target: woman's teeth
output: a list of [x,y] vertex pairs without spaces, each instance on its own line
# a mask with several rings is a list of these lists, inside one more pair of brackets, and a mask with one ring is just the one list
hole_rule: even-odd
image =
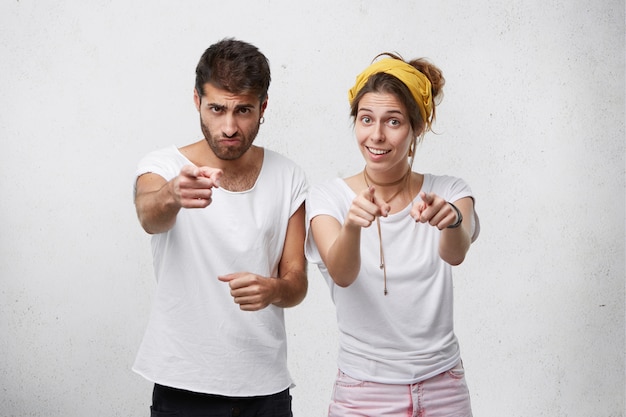
[[383,150],[371,148],[368,147],[367,149],[372,153],[376,155],[380,155],[385,154],[389,152],[388,150]]

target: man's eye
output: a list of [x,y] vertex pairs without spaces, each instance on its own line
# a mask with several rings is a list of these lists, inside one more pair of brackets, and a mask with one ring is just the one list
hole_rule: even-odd
[[366,124],[369,124],[371,122],[371,118],[367,116],[363,116],[361,119],[362,122]]

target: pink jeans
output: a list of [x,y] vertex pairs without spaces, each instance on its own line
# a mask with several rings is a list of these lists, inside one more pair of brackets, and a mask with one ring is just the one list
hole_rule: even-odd
[[441,374],[424,381],[410,385],[395,385],[361,381],[350,377],[341,371],[338,372],[332,397],[332,401],[329,407],[329,417],[380,417],[384,416],[403,417],[472,417],[469,393],[465,380],[464,369],[460,361],[454,368]]

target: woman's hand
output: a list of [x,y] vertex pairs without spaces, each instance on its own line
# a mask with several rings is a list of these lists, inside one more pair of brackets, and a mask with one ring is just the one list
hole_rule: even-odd
[[355,197],[349,209],[345,222],[346,227],[369,227],[375,219],[376,217],[381,216],[386,217],[390,210],[390,205],[375,196],[375,186],[371,186],[364,190]]
[[415,203],[412,208],[410,214],[415,220],[416,222],[427,223],[442,230],[456,223],[458,219],[456,211],[453,208],[448,202],[439,196],[433,193],[420,192],[421,201]]

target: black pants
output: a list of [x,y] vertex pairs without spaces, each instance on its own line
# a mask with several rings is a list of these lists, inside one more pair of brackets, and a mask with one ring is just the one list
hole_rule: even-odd
[[292,417],[291,404],[291,396],[288,389],[272,395],[253,397],[229,397],[191,392],[155,384],[153,392],[153,403],[151,409],[151,417]]

